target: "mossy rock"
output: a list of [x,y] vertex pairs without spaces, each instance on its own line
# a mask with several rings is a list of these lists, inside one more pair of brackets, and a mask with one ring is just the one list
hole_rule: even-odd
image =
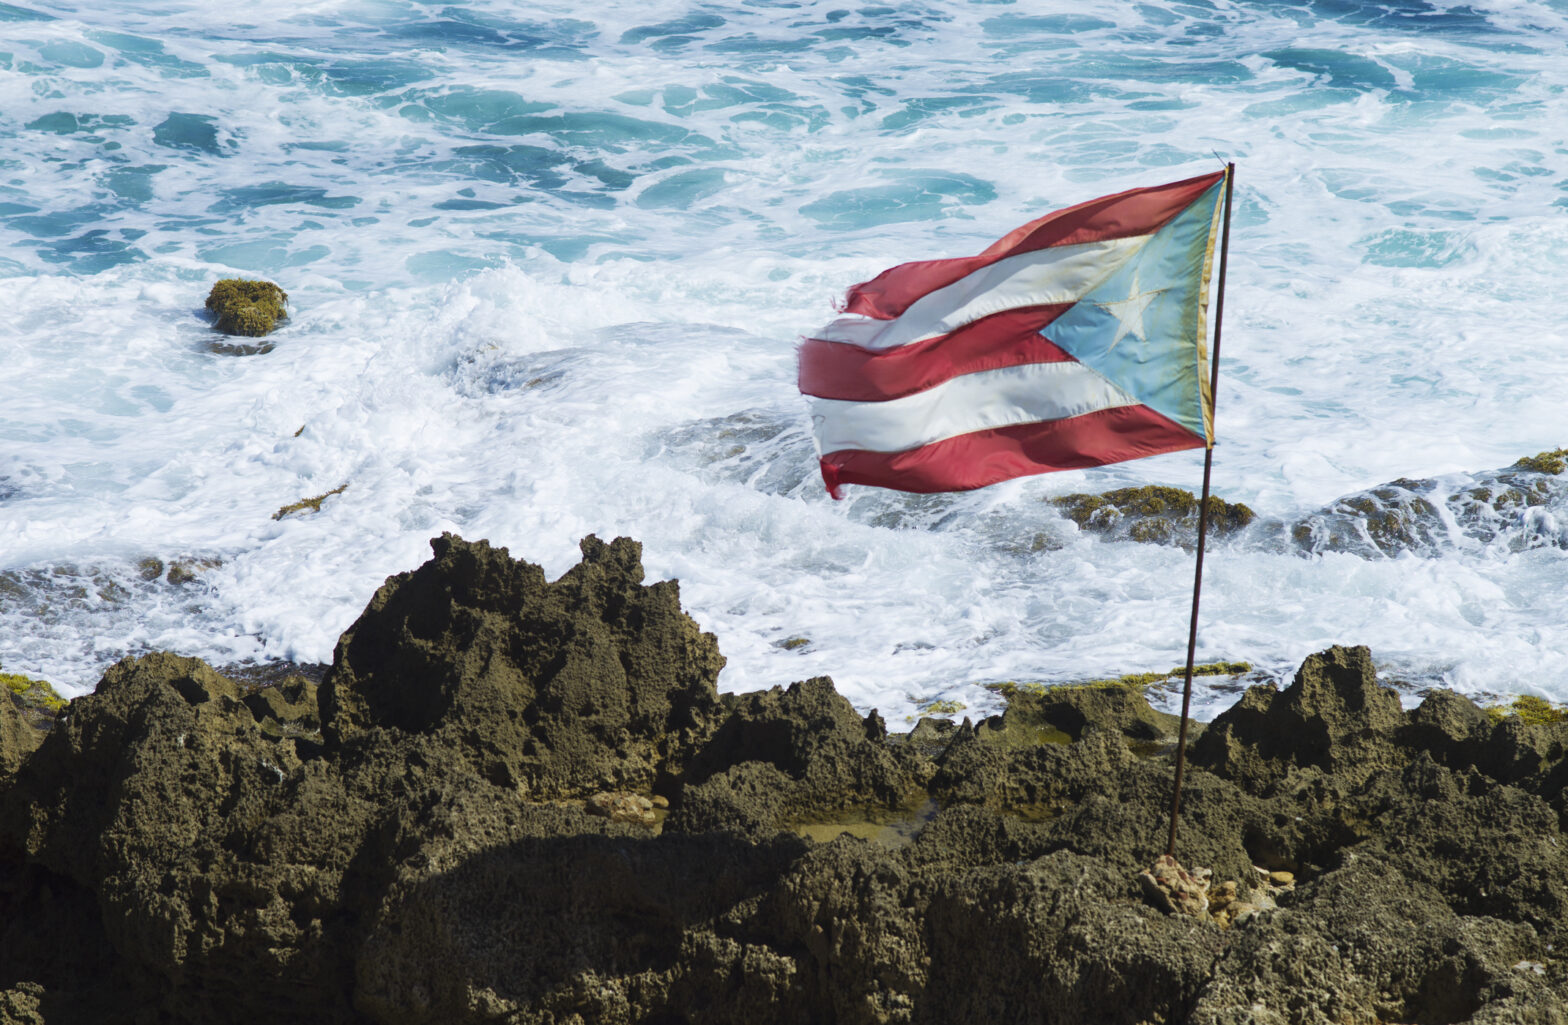
[[[1049,685],[1036,682],[1019,683],[1012,681],[984,685],[987,689],[1012,701],[1015,697],[1039,699],[1050,694],[1072,689],[1126,689],[1142,693],[1148,687],[1174,678],[1184,679],[1185,665],[1162,672],[1144,672],[1127,674],[1114,678],[1093,679],[1080,682]],[[1240,676],[1252,672],[1252,664],[1242,661],[1219,661],[1210,663],[1194,664],[1193,678],[1205,676]]]
[[1516,718],[1525,724],[1546,725],[1568,722],[1568,706],[1558,705],[1540,697],[1532,695],[1520,695],[1507,705],[1492,706],[1483,709],[1494,722],[1500,722],[1506,718]]
[[[1167,486],[1150,485],[1141,487],[1116,489],[1097,495],[1076,493],[1050,499],[1051,503],[1082,529],[1144,543],[1165,544],[1189,544],[1198,520],[1199,498],[1191,492]],[[1211,495],[1207,503],[1209,527],[1217,536],[1232,533],[1252,523],[1257,515],[1245,504],[1228,502]]]
[[304,511],[319,512],[323,501],[329,497],[343,493],[348,488],[348,484],[344,483],[338,487],[318,495],[283,506],[272,516],[272,520],[279,520],[291,514]]
[[945,699],[936,699],[921,705],[919,709],[919,716],[907,716],[905,721],[914,722],[917,718],[951,716],[966,710],[968,706],[961,701]]
[[1544,451],[1533,456],[1523,457],[1514,464],[1514,468],[1525,469],[1547,474],[1558,475],[1563,473],[1568,466],[1568,448],[1562,448],[1551,451]]
[[246,279],[222,279],[213,286],[205,302],[206,309],[216,315],[215,327],[224,334],[258,337],[271,333],[279,321],[287,317],[285,306],[288,296],[278,285],[266,281]]
[[24,708],[40,711],[51,717],[60,712],[68,702],[54,690],[49,682],[34,679],[18,674],[0,672],[0,682],[14,697],[18,704]]
[[[1051,688],[1045,688],[1037,684],[1024,686],[1041,688],[1037,693],[1049,689],[1059,689],[1063,687],[1088,687],[1092,688],[1121,687],[1142,689],[1171,678],[1185,678],[1185,664],[1163,672],[1153,671],[1127,674],[1114,678],[1094,679],[1077,683],[1064,684]],[[1193,665],[1193,676],[1237,676],[1252,672],[1252,665],[1244,661],[1219,661],[1210,663],[1201,663]]]

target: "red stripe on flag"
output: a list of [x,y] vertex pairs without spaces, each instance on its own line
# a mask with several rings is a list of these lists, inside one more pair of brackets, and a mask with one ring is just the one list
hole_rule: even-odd
[[1223,171],[1161,186],[1138,189],[1098,198],[1046,215],[1011,232],[976,256],[911,262],[899,265],[847,290],[844,312],[885,320],[900,316],[911,303],[933,290],[950,284],[979,268],[1006,257],[1055,246],[1084,243],[1147,234],[1159,229],[1225,176]]
[[798,382],[801,393],[822,398],[852,401],[885,401],[922,391],[959,375],[1028,364],[1073,361],[1071,356],[1038,333],[1075,304],[1067,303],[1010,310],[970,323],[952,332],[924,341],[881,351],[848,344],[807,338],[800,348]]
[[1205,440],[1145,406],[1128,406],[1063,419],[970,433],[902,452],[882,453],[855,450],[826,453],[821,459],[821,472],[830,493],[838,499],[840,484],[856,483],[921,493],[970,490],[1028,474],[1090,467],[1204,446]]

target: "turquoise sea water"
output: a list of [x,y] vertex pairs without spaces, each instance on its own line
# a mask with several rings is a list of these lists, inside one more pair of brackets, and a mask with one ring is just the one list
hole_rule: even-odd
[[[1436,505],[1520,456],[1568,445],[1568,302],[1560,282],[1568,237],[1568,4],[1396,2],[913,3],[655,2],[615,11],[562,3],[309,2],[264,14],[183,0],[0,3],[0,607],[0,664],[83,692],[121,654],[165,647],[215,660],[322,660],[385,575],[418,565],[441,530],[491,539],[559,574],[584,533],[638,536],[652,577],[680,577],[686,604],[731,659],[720,685],[744,690],[828,672],[855,702],[897,720],[936,697],[992,708],[985,681],[1065,680],[1174,666],[1184,654],[1191,555],[1082,533],[1041,499],[1143,482],[1197,488],[1202,456],[1188,453],[924,499],[859,488],[837,505],[822,494],[793,372],[796,337],[824,321],[844,288],[902,260],[970,254],[1028,218],[1093,196],[1239,165],[1218,417],[1215,490],[1287,525],[1399,477],[1425,480]],[[1327,643],[1368,643],[1391,683],[1568,698],[1568,508],[1556,491],[1478,534],[1451,516],[1420,544],[1308,552],[1264,530],[1220,543],[1207,563],[1200,659],[1243,659],[1278,675]],[[211,332],[200,303],[216,278],[265,275],[289,291],[294,316],[266,347],[235,347]],[[314,515],[271,518],[281,506],[347,484]]]

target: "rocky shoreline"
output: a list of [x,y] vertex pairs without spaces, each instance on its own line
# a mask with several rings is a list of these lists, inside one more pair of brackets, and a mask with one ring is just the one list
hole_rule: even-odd
[[1289,688],[1253,687],[1192,743],[1178,855],[1191,872],[1153,864],[1164,848],[1173,722],[1127,686],[1017,690],[1002,715],[956,727],[929,719],[895,735],[874,711],[862,718],[824,677],[762,692],[719,695],[719,645],[681,611],[675,582],[644,585],[638,544],[585,539],[582,562],[556,582],[503,550],[446,535],[424,567],[389,579],[340,641],[326,677],[236,682],[198,661],[163,653],[122,661],[50,723],[0,699],[0,1023],[772,1023],[1444,1023],[1568,1023],[1568,722],[1490,716],[1463,697],[1438,690],[1409,712],[1376,679],[1365,648],[1333,648],[1308,658]]

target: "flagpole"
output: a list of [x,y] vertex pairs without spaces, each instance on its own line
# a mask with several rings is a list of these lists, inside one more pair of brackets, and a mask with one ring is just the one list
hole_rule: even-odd
[[[1213,446],[1212,440],[1205,450],[1205,460],[1200,504],[1194,584],[1184,681],[1181,719],[1176,758],[1169,835],[1166,854],[1174,858],[1185,759],[1196,645],[1201,585],[1208,519]],[[1210,399],[1211,432],[1217,400],[1218,373],[1234,176],[1235,163],[1227,163],[1225,203],[1211,364]]]

